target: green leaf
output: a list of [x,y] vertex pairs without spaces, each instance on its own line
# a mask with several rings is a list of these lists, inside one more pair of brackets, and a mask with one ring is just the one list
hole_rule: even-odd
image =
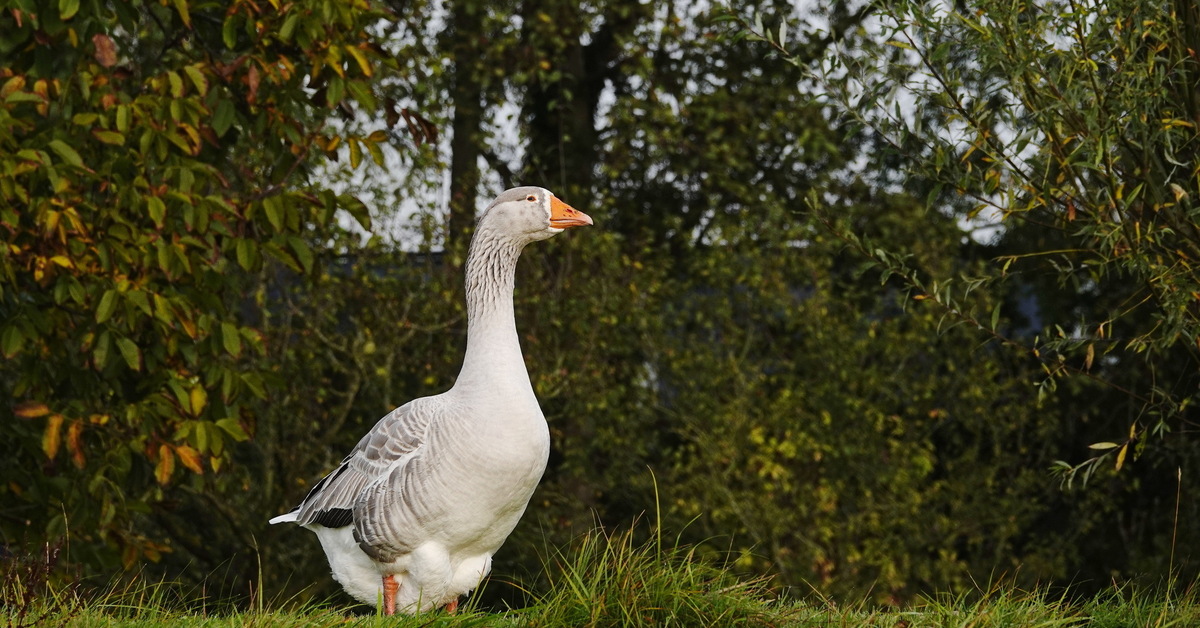
[[154,196],[149,196],[146,200],[148,213],[158,229],[162,229],[164,224],[166,208],[164,202],[160,197]]
[[39,95],[34,93],[21,91],[16,91],[9,94],[5,97],[5,102],[8,103],[31,102],[40,103],[46,102],[46,99]]
[[58,155],[62,160],[71,165],[78,167],[84,167],[82,159],[78,153],[70,146],[61,140],[56,139],[49,142],[48,147]]
[[181,98],[185,95],[185,91],[182,79],[178,73],[173,71],[168,71],[167,75],[171,90],[171,95],[175,98]]
[[124,133],[128,131],[130,125],[132,108],[128,105],[117,105],[116,112],[116,127],[119,132]]
[[283,232],[284,210],[280,196],[270,196],[263,199],[262,204],[266,216],[276,232]]
[[338,204],[354,218],[362,226],[364,230],[370,231],[371,227],[371,218],[369,208],[361,200],[354,196],[349,194],[342,194],[337,197]]
[[10,325],[4,331],[0,336],[0,352],[7,358],[13,358],[19,353],[24,343],[25,339],[23,332],[16,325]]
[[345,88],[345,83],[343,79],[337,76],[329,78],[326,94],[326,106],[331,109],[335,107],[340,103],[344,96]]
[[111,335],[109,331],[105,330],[99,336],[93,349],[93,362],[97,370],[102,370],[106,367],[109,354],[111,350]]
[[374,162],[381,167],[385,166],[385,158],[383,153],[378,144],[368,140],[364,142]]
[[207,79],[198,65],[188,65],[183,68],[184,72],[186,73],[200,95],[202,96],[207,94],[209,85]]
[[68,276],[67,279],[68,291],[73,301],[78,304],[83,305],[86,299],[86,294],[82,285],[74,276]]
[[208,426],[211,424],[207,421],[194,422],[193,440],[198,450],[202,453],[207,453],[209,449],[209,443]]
[[95,317],[97,323],[103,323],[109,319],[115,311],[117,303],[117,299],[118,295],[117,291],[113,289],[109,289],[103,294],[96,310]]
[[277,244],[273,242],[263,242],[259,250],[264,251],[290,268],[298,273],[303,272],[295,257]]
[[377,109],[377,102],[373,92],[372,92],[368,82],[361,80],[352,80],[346,82],[346,88],[355,99],[361,104],[364,109],[373,110]]
[[231,14],[226,19],[222,28],[222,37],[227,49],[234,50],[237,44],[237,34],[238,22],[241,18],[235,14]]
[[224,347],[228,353],[235,357],[240,357],[242,349],[240,336],[237,327],[231,323],[224,321],[221,325],[221,333]]
[[313,264],[313,256],[311,251],[307,244],[300,238],[296,236],[289,236],[288,241],[289,246],[295,254],[297,260],[303,268],[305,273],[311,272]]
[[239,265],[245,270],[249,271],[254,269],[255,255],[255,243],[248,239],[238,239],[236,246],[236,254]]
[[248,440],[249,436],[245,431],[238,420],[231,417],[218,420],[214,423],[235,440],[240,442]]
[[93,129],[92,133],[95,138],[100,141],[107,144],[120,146],[125,144],[125,136],[122,134],[114,131],[99,129]]
[[279,31],[279,37],[281,41],[288,42],[290,41],[294,32],[297,22],[298,24],[299,13],[294,9],[285,20]]
[[190,395],[179,380],[172,379],[167,382],[168,387],[174,395],[181,408],[190,413],[191,412]]
[[140,371],[142,366],[142,357],[140,349],[134,341],[126,337],[119,337],[116,342],[118,347],[128,366],[133,370]]
[[235,108],[233,102],[227,99],[222,99],[218,103],[214,112],[211,125],[214,131],[219,137],[224,135],[232,125],[235,117]]
[[257,373],[251,372],[242,374],[241,378],[243,382],[251,391],[255,396],[261,399],[265,399],[266,395],[265,388],[261,378]]
[[148,316],[152,316],[152,310],[146,292],[139,290],[132,290],[126,293],[126,298],[133,303]]
[[78,11],[80,4],[79,0],[60,0],[58,1],[60,19],[67,20],[73,17]]

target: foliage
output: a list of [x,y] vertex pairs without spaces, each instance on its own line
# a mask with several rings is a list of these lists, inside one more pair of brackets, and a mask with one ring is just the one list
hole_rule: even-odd
[[127,568],[144,559],[156,560],[170,547],[135,530],[130,517],[159,508],[173,482],[200,487],[230,462],[232,446],[254,434],[253,406],[270,393],[269,373],[263,368],[264,338],[246,311],[253,274],[282,265],[302,274],[313,271],[321,237],[335,228],[334,213],[345,209],[367,225],[364,205],[307,179],[314,163],[346,142],[352,163],[378,151],[380,136],[344,137],[325,121],[332,109],[377,108],[370,86],[379,63],[366,26],[380,15],[364,2],[231,3],[153,2],[84,3],[18,0],[0,13],[0,103],[0,231],[4,238],[0,267],[0,385],[7,402],[0,410],[0,427],[8,452],[1,464],[4,544],[73,533],[74,559],[106,564],[115,550]]
[[[1127,155],[1082,171],[1076,159],[1117,145],[1110,127],[1071,127],[1081,154],[1056,152],[1035,132],[1018,151],[1017,128],[1081,106],[1024,105],[996,67],[984,72],[967,44],[963,29],[992,29],[991,43],[1074,15],[991,12],[931,23],[929,14],[898,19],[892,44],[871,40],[877,22],[908,8],[831,2],[808,21],[761,3],[582,2],[479,3],[399,3],[385,21],[372,8],[348,3],[131,5],[142,20],[82,3],[58,39],[12,48],[15,60],[61,61],[58,91],[45,69],[13,66],[6,113],[3,192],[21,188],[61,220],[73,206],[92,239],[46,235],[35,211],[3,211],[6,248],[0,339],[21,338],[0,379],[26,418],[0,422],[21,453],[2,462],[5,543],[69,531],[70,555],[90,576],[113,571],[106,539],[160,560],[145,571],[219,594],[250,591],[265,599],[320,600],[337,590],[311,534],[264,523],[292,506],[386,412],[410,399],[446,390],[460,365],[464,340],[461,266],[473,211],[507,184],[542,183],[596,219],[596,226],[529,248],[518,267],[516,317],[528,368],[553,435],[551,465],[520,526],[499,553],[478,607],[523,606],[528,597],[506,583],[519,580],[541,604],[503,617],[467,614],[463,621],[551,624],[568,615],[598,624],[724,611],[775,623],[941,624],[971,613],[1070,625],[1081,611],[1032,596],[973,596],[972,584],[1002,572],[1023,586],[1072,581],[1089,591],[1126,578],[1194,572],[1193,479],[1178,469],[1195,456],[1183,431],[1144,451],[1148,428],[1184,426],[1194,386],[1188,312],[1165,313],[1143,295],[1176,300],[1188,287],[1187,264],[1148,264],[1189,244],[1151,220],[1156,241],[1119,242],[1133,218],[1107,224],[1091,181],[1130,174]],[[907,614],[767,603],[765,591],[710,568],[726,562],[738,573],[767,574],[798,595],[916,606]],[[1115,445],[1091,492],[1059,493],[1044,469],[1100,440]],[[690,549],[661,554],[622,534],[580,536],[597,524],[624,526],[662,495],[661,525]],[[919,66],[926,38],[940,48],[970,105],[959,111]],[[335,226],[334,209],[363,210],[344,189],[376,206],[394,237],[363,237]],[[858,100],[866,86],[894,86],[896,74],[921,106],[892,117],[894,99]],[[1006,208],[997,240],[972,237],[983,201]],[[775,47],[738,35],[736,22],[764,12]],[[965,122],[982,95],[1001,94],[980,133]],[[1180,124],[1163,126],[1181,163],[1192,149]],[[1180,217],[1194,194],[1165,196],[1157,215]],[[166,136],[186,124],[201,136],[194,155]],[[109,38],[123,60],[105,67],[92,35]],[[367,176],[351,168],[371,156],[390,176]],[[947,602],[919,602],[929,590],[963,593]],[[97,371],[96,342],[106,332],[112,344]],[[578,543],[543,564],[541,548]],[[105,82],[80,88],[78,66]],[[1051,57],[1064,60],[1073,47],[1055,39]],[[319,611],[313,623],[341,621],[339,613]],[[374,132],[403,121],[407,136]],[[1022,168],[1005,170],[998,145]],[[264,613],[261,623],[305,619]],[[69,163],[67,145],[93,173]],[[1125,450],[1122,475],[1107,472]],[[396,63],[386,77],[378,50]],[[347,28],[320,28],[340,15]],[[45,117],[37,81],[46,78]]]
[[[896,247],[862,246],[866,255],[903,278],[915,296],[932,299],[986,335],[1025,349],[1042,367],[1041,392],[1051,392],[1071,377],[1073,392],[1104,396],[1128,408],[1093,430],[1105,441],[1091,444],[1096,456],[1079,465],[1060,464],[1067,480],[1090,477],[1102,461],[1120,469],[1131,456],[1142,455],[1153,434],[1181,441],[1155,456],[1175,460],[1169,449],[1184,447],[1198,393],[1197,365],[1200,361],[1200,275],[1195,264],[1200,251],[1200,144],[1199,63],[1192,52],[1200,45],[1200,14],[1193,2],[1129,2],[1085,6],[1067,2],[1018,5],[981,1],[959,10],[919,2],[892,4],[876,12],[887,46],[846,48],[828,57],[815,75],[836,114],[858,122],[870,131],[870,140],[890,147],[907,179],[901,184],[936,208],[971,222],[996,221],[995,262],[975,277],[921,276],[907,268]],[[1006,284],[1010,293],[1034,292],[988,314],[958,302],[959,296],[985,284]],[[879,176],[896,181],[895,170]]]
[[[561,544],[598,521],[618,525],[636,517],[655,492],[647,466],[661,480],[664,524],[705,553],[733,551],[738,570],[776,573],[787,586],[815,585],[824,594],[899,603],[930,589],[958,588],[1000,570],[1028,583],[1167,572],[1175,475],[1144,467],[1138,480],[1162,488],[1148,495],[1127,484],[1102,494],[1066,495],[1057,492],[1043,471],[1063,452],[1082,447],[1077,408],[1036,401],[1040,366],[1015,345],[985,346],[968,329],[954,328],[964,312],[1018,326],[1015,308],[1026,287],[979,283],[947,308],[929,278],[983,274],[996,251],[966,238],[955,212],[928,209],[901,187],[890,156],[796,91],[806,73],[772,58],[770,47],[723,37],[718,15],[752,15],[753,5],[689,10],[663,4],[652,17],[620,2],[598,6],[565,2],[546,7],[534,30],[514,30],[506,6],[491,7],[482,18],[487,44],[479,52],[484,67],[515,66],[484,92],[484,121],[520,109],[519,140],[533,147],[506,160],[511,141],[484,123],[477,137],[490,190],[514,179],[544,183],[598,220],[596,227],[527,251],[518,269],[517,318],[527,363],[554,438],[551,465],[523,523],[496,558],[497,576],[537,572],[536,551],[548,539]],[[461,359],[461,250],[451,243],[442,257],[410,256],[378,242],[350,262],[355,272],[331,274],[321,291],[296,300],[307,313],[289,351],[297,351],[291,399],[278,413],[263,476],[292,494],[274,506],[285,509],[380,416],[399,402],[448,387]],[[268,565],[305,565],[298,582],[331,586],[313,542],[271,531]],[[860,254],[901,250],[903,266],[881,284]],[[791,21],[791,40],[815,55],[832,40]],[[433,75],[421,88],[452,99],[451,75]],[[596,82],[611,81],[613,101],[600,106]],[[413,160],[407,178],[424,168],[439,177],[437,165]],[[864,16],[831,6],[834,23]],[[424,109],[430,119],[457,119],[457,112]],[[364,192],[381,199],[389,190],[367,181]],[[492,586],[485,597],[513,600],[511,592]],[[450,195],[471,193],[452,181]]]

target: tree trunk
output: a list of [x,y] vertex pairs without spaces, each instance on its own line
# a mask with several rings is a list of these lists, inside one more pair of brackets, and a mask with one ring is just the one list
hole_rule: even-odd
[[482,89],[478,74],[478,64],[482,56],[480,43],[485,35],[481,32],[483,7],[472,0],[462,0],[453,4],[451,18],[450,48],[454,62],[454,77],[451,96],[454,107],[454,116],[452,124],[449,203],[449,215],[446,244],[449,251],[468,243],[474,226],[479,182],[480,135],[482,116]]

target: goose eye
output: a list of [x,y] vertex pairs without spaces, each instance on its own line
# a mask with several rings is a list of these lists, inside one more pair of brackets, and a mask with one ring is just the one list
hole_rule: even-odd
[[537,197],[534,195],[530,195],[526,197],[526,201],[533,202],[537,200]]

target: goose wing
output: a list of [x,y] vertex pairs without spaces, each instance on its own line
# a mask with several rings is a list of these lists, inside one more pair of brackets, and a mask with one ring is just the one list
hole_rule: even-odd
[[331,528],[343,527],[352,524],[352,510],[360,495],[367,486],[385,476],[393,469],[404,464],[421,450],[426,440],[433,413],[416,400],[394,410],[379,421],[360,441],[339,466],[315,485],[304,499],[290,514],[295,514],[292,520],[301,525],[316,524]]

